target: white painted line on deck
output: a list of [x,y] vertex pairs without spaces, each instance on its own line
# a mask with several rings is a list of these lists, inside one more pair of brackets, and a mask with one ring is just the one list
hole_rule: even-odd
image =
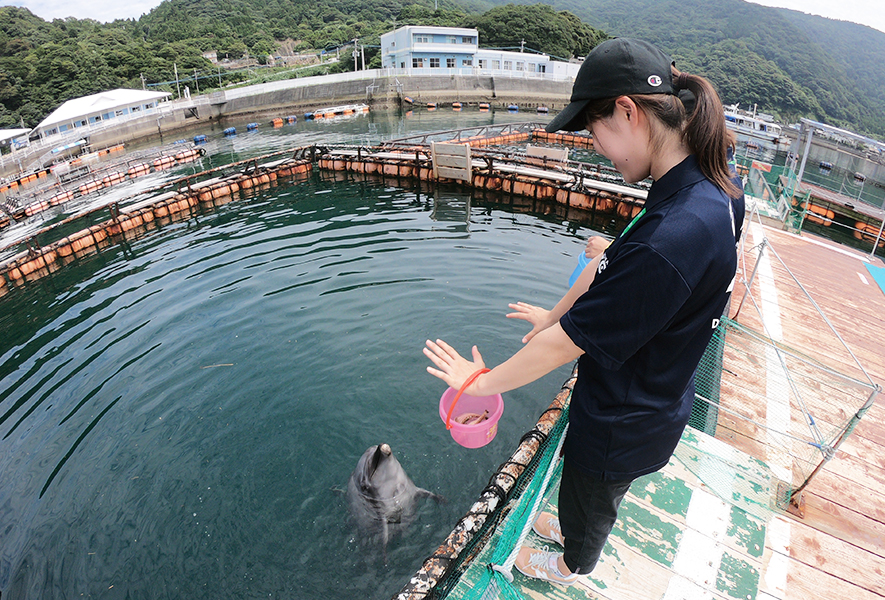
[[[766,352],[766,394],[768,399],[766,416],[768,451],[767,462],[774,475],[788,484],[792,484],[792,460],[783,444],[785,440],[774,440],[773,431],[789,431],[790,419],[790,392],[782,365],[775,349],[769,347]],[[758,598],[772,598],[782,600],[786,597],[787,575],[789,564],[790,522],[776,515],[766,526],[766,546],[772,550],[768,563],[764,565],[759,591],[765,593]],[[770,336],[777,341],[782,340],[782,327],[773,274],[768,256],[760,258],[759,268],[762,320]],[[754,241],[757,245],[762,243],[764,232],[754,223],[751,227]]]
[[[786,433],[790,431],[790,398],[791,392],[786,374],[776,347],[770,346],[766,348],[766,390],[767,402],[766,419],[767,463],[776,477],[787,484],[792,484],[792,461],[787,448],[787,438],[775,432]],[[777,292],[768,253],[763,253],[758,262],[757,274],[761,298],[760,303],[761,318],[766,332],[774,341],[782,341],[783,335]],[[751,230],[756,246],[762,244],[765,234],[757,224],[751,224]]]
[[712,494],[696,487],[693,491],[686,516],[686,526],[672,567],[675,573],[670,579],[663,600],[698,600],[712,597],[709,590],[715,589],[719,567],[724,549],[719,541],[725,538],[728,529],[731,509],[729,505]]
[[788,573],[790,558],[789,549],[791,530],[791,524],[785,517],[775,516],[769,522],[766,529],[766,552],[769,548],[771,552],[767,563],[764,568],[764,573],[760,581],[758,600],[765,598],[773,598],[783,600],[786,596]]
[[864,275],[862,273],[858,272],[857,273],[858,276],[864,285],[869,285],[868,281]]
[[839,253],[849,257],[857,259],[867,263],[871,262],[869,256],[859,251],[825,242],[808,235],[802,235],[778,230],[766,225],[764,227],[773,231],[778,231],[779,234],[795,237],[804,241]]

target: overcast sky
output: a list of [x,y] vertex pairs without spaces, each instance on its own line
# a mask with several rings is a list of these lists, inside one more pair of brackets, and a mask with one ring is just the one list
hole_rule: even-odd
[[[160,0],[63,0],[0,0],[0,5],[14,5],[27,7],[35,14],[46,20],[71,16],[78,18],[90,18],[100,21],[111,21],[117,18],[137,18],[159,4]],[[866,25],[885,32],[885,11],[882,0],[748,0],[757,4],[787,8],[839,20],[849,21]]]

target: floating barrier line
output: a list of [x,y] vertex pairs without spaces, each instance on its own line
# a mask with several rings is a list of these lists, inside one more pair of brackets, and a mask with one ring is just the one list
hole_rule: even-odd
[[[223,177],[193,183],[194,174],[163,186],[177,188],[160,195],[121,208],[118,201],[71,217],[24,240],[27,249],[6,260],[0,267],[0,297],[10,290],[10,284],[20,285],[47,275],[77,258],[89,255],[110,244],[115,236],[125,235],[132,230],[148,228],[151,223],[190,217],[194,208],[204,205],[217,206],[231,201],[234,194],[242,190],[268,187],[279,179],[296,177],[307,174],[313,169],[313,148],[295,150],[291,158],[275,161],[269,165],[259,163],[263,156],[212,169],[203,173],[215,172],[248,163],[245,170]],[[111,218],[44,246],[36,244],[36,236],[104,209],[109,209]],[[300,150],[303,156],[309,150],[310,157],[297,158]],[[277,156],[284,152],[275,152],[268,156]]]
[[[434,175],[433,159],[428,144],[405,146],[406,138],[377,147],[329,146],[306,146],[282,150],[220,166],[174,180],[114,202],[79,213],[1,248],[1,252],[23,243],[28,245],[28,251],[17,254],[0,265],[0,296],[9,283],[38,278],[49,273],[48,266],[104,242],[108,238],[173,214],[188,211],[201,203],[209,203],[246,189],[268,185],[277,180],[309,172],[315,164],[319,169],[404,178],[420,181],[454,181]],[[646,194],[645,190],[605,181],[601,168],[597,166],[594,173],[585,169],[586,165],[558,158],[486,149],[487,145],[505,145],[540,139],[557,143],[572,143],[592,146],[592,139],[585,135],[548,134],[533,124],[514,127],[480,128],[432,134],[459,140],[456,144],[474,147],[474,154],[466,153],[468,179],[462,183],[479,189],[537,200],[628,219],[634,217],[642,208]],[[35,239],[57,228],[105,209],[110,209],[111,219],[41,248]],[[94,180],[81,185],[81,193],[87,193],[122,180],[122,173],[108,173],[104,182]],[[177,158],[190,159],[204,151],[194,148],[153,162],[174,162]],[[126,205],[126,200],[159,192],[163,195]],[[212,174],[239,169],[243,171],[226,177],[206,180]],[[36,209],[47,210],[52,204],[44,200]],[[271,163],[266,160],[282,156],[287,156]]]
[[577,366],[549,406],[541,415],[533,428],[523,436],[517,449],[494,473],[479,498],[459,521],[446,539],[427,560],[393,599],[398,600],[417,600],[426,598],[453,573],[464,569],[475,554],[472,550],[478,545],[486,541],[503,516],[511,496],[517,493],[525,477],[531,478],[535,464],[542,454],[551,433],[558,424],[562,414],[569,404],[577,373]]

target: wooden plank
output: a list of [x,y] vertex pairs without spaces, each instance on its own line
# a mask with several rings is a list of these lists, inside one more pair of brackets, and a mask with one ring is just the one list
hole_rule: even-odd
[[808,490],[820,496],[825,497],[835,504],[849,509],[880,523],[885,523],[885,493],[881,488],[877,489],[864,488],[840,473],[831,471],[825,468],[816,476],[808,486]]
[[839,505],[825,497],[818,495],[814,490],[804,494],[805,508],[805,515],[801,522],[806,525],[878,556],[880,560],[885,560],[885,523],[873,519],[849,508]]
[[881,584],[874,590],[867,589],[852,582],[839,578],[795,560],[788,558],[789,564],[786,580],[786,592],[782,598],[786,600],[809,600],[813,599],[828,600],[881,600],[885,598]]
[[[789,552],[791,558],[840,580],[848,581],[861,588],[885,595],[885,565],[880,556],[861,550],[857,546],[841,540],[794,520],[791,525]],[[826,595],[830,598],[842,597],[847,598],[852,596],[836,596]]]
[[458,180],[469,181],[469,176],[465,170],[446,167],[438,167],[437,172],[437,177],[442,178]]
[[472,181],[471,171],[472,163],[470,156],[470,147],[466,145],[450,144],[431,142],[431,151],[434,178],[443,178],[461,180],[468,182]]
[[456,144],[436,142],[432,142],[431,146],[432,152],[438,155],[449,155],[465,157],[470,157],[470,146],[466,144]]
[[437,167],[450,167],[464,170],[466,167],[465,158],[461,156],[447,155],[436,154],[434,158]]
[[569,152],[568,148],[554,148],[534,146],[530,144],[526,148],[526,154],[530,157],[538,158],[561,162],[567,160]]
[[[875,523],[885,523],[885,495],[880,488],[871,488],[859,485],[857,481],[850,478],[850,474],[835,470],[830,463],[819,472],[808,486],[807,491],[826,499],[834,505],[848,510],[846,516],[858,515]],[[726,428],[721,417],[716,436],[741,451],[764,460],[765,447],[764,443],[753,439],[736,430]]]

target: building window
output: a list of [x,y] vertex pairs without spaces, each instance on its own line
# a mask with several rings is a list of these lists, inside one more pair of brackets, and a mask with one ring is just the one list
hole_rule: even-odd
[[440,66],[440,59],[438,58],[430,58],[429,60],[429,64],[430,68],[439,68]]
[[70,128],[66,125],[61,125],[58,127],[58,131],[60,132],[64,132],[68,130]]
[[539,64],[538,67],[538,72],[541,73],[545,73],[546,71],[546,65],[544,64]]
[[447,68],[455,68],[455,58],[447,58],[446,60]]
[[501,64],[500,60],[492,60],[492,69],[495,70],[500,70]]
[[403,69],[405,68],[405,63],[403,62],[400,63],[400,68]]
[[487,65],[486,63],[487,63],[486,59],[478,59],[478,68],[483,69],[485,69]]
[[536,72],[536,67],[537,67],[536,63],[528,63],[527,65],[529,73],[530,72]]
[[458,43],[457,38],[456,36],[447,36],[447,43],[450,44],[456,44]]
[[417,58],[413,57],[412,62],[412,68],[423,68],[424,64],[423,63],[423,58]]
[[115,115],[118,116],[122,116],[126,114],[127,113],[126,109],[119,109],[115,111]]
[[465,44],[474,44],[473,37],[468,36],[465,36],[463,37],[462,38],[462,43]]
[[425,34],[416,34],[414,37],[414,43],[430,43],[431,41],[430,36]]
[[130,112],[139,112],[141,109],[141,105],[137,106],[130,107]]
[[467,67],[472,67],[472,59],[463,59],[462,62],[462,66]]
[[80,127],[88,125],[86,120],[81,120],[79,121],[74,122],[74,127]]
[[524,71],[525,69],[525,63],[521,61],[518,61],[516,64],[516,70],[519,71]]
[[46,134],[47,135],[54,135],[58,133],[58,130],[55,128],[52,129],[47,131]]
[[512,70],[512,62],[513,61],[505,60],[503,64],[504,64],[504,70]]

